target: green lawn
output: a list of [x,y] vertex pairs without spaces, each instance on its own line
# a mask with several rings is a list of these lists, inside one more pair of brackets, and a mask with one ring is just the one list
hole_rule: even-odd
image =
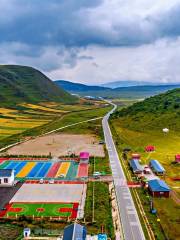
[[[71,211],[59,211],[59,209],[64,208],[73,209],[73,204],[63,203],[52,204],[50,203],[27,203],[14,203],[6,214],[6,217],[12,217],[21,216],[23,215],[27,217],[66,217],[70,217],[71,215]],[[38,211],[38,209],[43,209],[43,211]],[[17,208],[17,212],[16,210]]]
[[[85,209],[85,219],[89,233],[98,234],[101,230],[101,226],[104,226],[105,231],[111,239],[114,239],[114,229],[112,219],[111,209],[111,205],[109,191],[109,185],[105,183],[98,182],[94,182],[94,183],[90,182],[87,186],[87,191]],[[93,184],[94,186],[94,211],[95,215],[94,216],[94,221],[96,222],[92,222],[93,206]]]

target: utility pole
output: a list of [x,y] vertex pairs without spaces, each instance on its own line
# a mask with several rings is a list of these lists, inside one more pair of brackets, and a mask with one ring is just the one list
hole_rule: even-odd
[[94,158],[94,168],[93,172],[95,172],[95,155]]
[[94,212],[95,200],[94,192],[95,188],[94,190],[95,186],[95,182],[93,180],[93,204],[92,209],[93,207],[92,212],[92,223],[95,222],[94,216]]

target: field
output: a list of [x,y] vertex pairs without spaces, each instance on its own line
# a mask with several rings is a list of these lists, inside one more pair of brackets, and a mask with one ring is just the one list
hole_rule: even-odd
[[7,151],[8,154],[13,155],[49,155],[50,152],[52,156],[60,157],[58,156],[65,156],[69,155],[73,153],[78,156],[80,152],[85,150],[89,152],[93,156],[98,156],[103,157],[104,153],[103,146],[98,144],[98,140],[95,136],[86,134],[83,135],[79,134],[50,134],[52,135],[43,136],[18,145],[11,148]]
[[[110,108],[106,106],[103,102],[96,103],[92,102],[86,102],[82,101],[82,102],[76,105],[68,105],[48,103],[40,103],[39,105],[31,104],[27,104],[17,105],[16,109],[4,108],[0,108],[0,141],[1,139],[0,147],[2,147],[27,138],[33,137],[64,126],[78,122],[101,116],[103,116]],[[77,130],[77,127],[73,128]]]
[[[73,180],[77,178],[83,177],[87,177],[88,175],[88,165],[86,164],[79,164],[78,162],[74,161],[61,161],[57,162],[47,161],[46,162],[42,161],[29,161],[25,160],[25,161],[20,160],[16,161],[12,160],[8,160],[6,161],[2,161],[0,164],[0,169],[14,169],[16,179],[26,179],[32,180],[44,178],[42,179],[54,179]],[[61,177],[63,174],[63,178]]]
[[[159,131],[138,131],[130,129],[123,127],[123,122],[119,119],[117,120],[113,120],[113,125],[116,130],[117,134],[121,137],[122,143],[121,148],[128,146],[132,147],[133,151],[140,153],[142,157],[142,163],[148,164],[149,160],[152,159],[157,159],[163,166],[166,170],[166,180],[170,186],[179,186],[178,182],[172,181],[173,176],[174,177],[179,177],[180,166],[177,164],[172,164],[173,160],[174,162],[175,155],[179,153],[180,147],[180,137],[179,133],[171,131],[167,134],[164,134],[160,128]],[[156,151],[151,153],[147,153],[143,150],[148,145],[154,145],[156,149]]]
[[78,203],[31,203],[13,203],[9,205],[8,209],[5,214],[4,217],[13,217],[13,218],[21,216],[32,217],[38,218],[45,217],[61,217],[61,218],[65,217],[67,218],[68,217],[73,219],[76,218],[78,209]]
[[84,208],[86,196],[86,184],[73,184],[23,184],[14,194],[8,202],[6,202],[5,209],[0,211],[0,217],[8,218],[9,217],[18,217],[22,216],[29,217],[68,217],[73,219],[77,217],[82,218],[84,213]]

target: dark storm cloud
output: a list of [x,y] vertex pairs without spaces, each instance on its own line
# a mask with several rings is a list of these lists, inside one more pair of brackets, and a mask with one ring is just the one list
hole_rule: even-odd
[[[129,66],[134,65],[128,62],[130,55],[134,49],[136,53],[135,61],[139,64],[139,77],[145,77],[141,75],[145,63],[144,58],[150,58],[153,51],[152,59],[161,59],[155,55],[162,45],[162,50],[159,54],[163,55],[162,61],[155,64],[161,67],[156,72],[160,71],[162,64],[163,58],[175,59],[178,55],[176,50],[178,46],[180,33],[180,24],[179,20],[180,12],[180,0],[94,0],[0,0],[0,63],[24,64],[37,67],[47,72],[56,71],[63,69],[64,73],[69,77],[70,68],[75,70],[78,77],[84,79],[85,73],[82,75],[80,71],[87,63],[88,69],[84,68],[88,74],[94,73],[94,78],[117,78],[124,72],[128,73]],[[122,53],[124,66],[121,68],[121,72],[114,77],[113,73],[116,69],[111,70],[112,76],[108,76],[108,67],[115,66],[119,60]],[[144,72],[151,77],[154,67],[148,69]],[[149,52],[148,49],[146,57],[144,48],[150,48],[156,50]],[[164,63],[164,69],[169,68],[169,63]],[[165,72],[158,74],[166,78],[167,73]],[[167,48],[167,53],[164,58],[163,52]],[[122,74],[121,78],[128,78],[128,76]],[[118,57],[114,58],[117,49]],[[109,49],[112,53],[107,57]],[[106,65],[101,64],[107,59]],[[178,72],[173,67],[172,72]],[[75,68],[79,64],[83,67]],[[140,60],[137,62],[138,54]],[[98,63],[96,56],[100,59]],[[138,72],[134,70],[133,75]],[[96,48],[96,52],[92,51]],[[92,67],[92,70],[87,70]],[[101,69],[102,65],[105,68]]]
[[[103,27],[96,17],[98,15],[98,11],[93,14],[93,10],[96,11],[96,8],[101,7],[104,1],[100,0],[93,0],[89,1],[85,0],[50,0],[52,1],[46,0],[14,0],[10,1],[0,0],[1,11],[0,24],[0,42],[19,42],[31,45],[63,45],[68,47],[75,46],[86,46],[92,44],[96,44],[110,46],[127,46],[140,45],[144,43],[149,43],[163,37],[170,37],[179,36],[180,32],[179,20],[180,12],[180,4],[165,13],[157,15],[148,15],[143,18],[135,17],[130,20],[128,17],[121,20],[121,14],[116,22],[117,15],[112,19],[107,19],[107,29],[105,23]],[[106,14],[104,14],[104,21],[106,21]]]

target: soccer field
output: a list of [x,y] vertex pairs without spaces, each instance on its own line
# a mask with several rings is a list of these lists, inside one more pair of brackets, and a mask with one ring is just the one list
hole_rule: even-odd
[[78,210],[78,203],[12,203],[9,207],[4,216],[5,217],[18,217],[23,215],[27,217],[60,217],[65,218],[67,217],[72,218],[76,218]]

